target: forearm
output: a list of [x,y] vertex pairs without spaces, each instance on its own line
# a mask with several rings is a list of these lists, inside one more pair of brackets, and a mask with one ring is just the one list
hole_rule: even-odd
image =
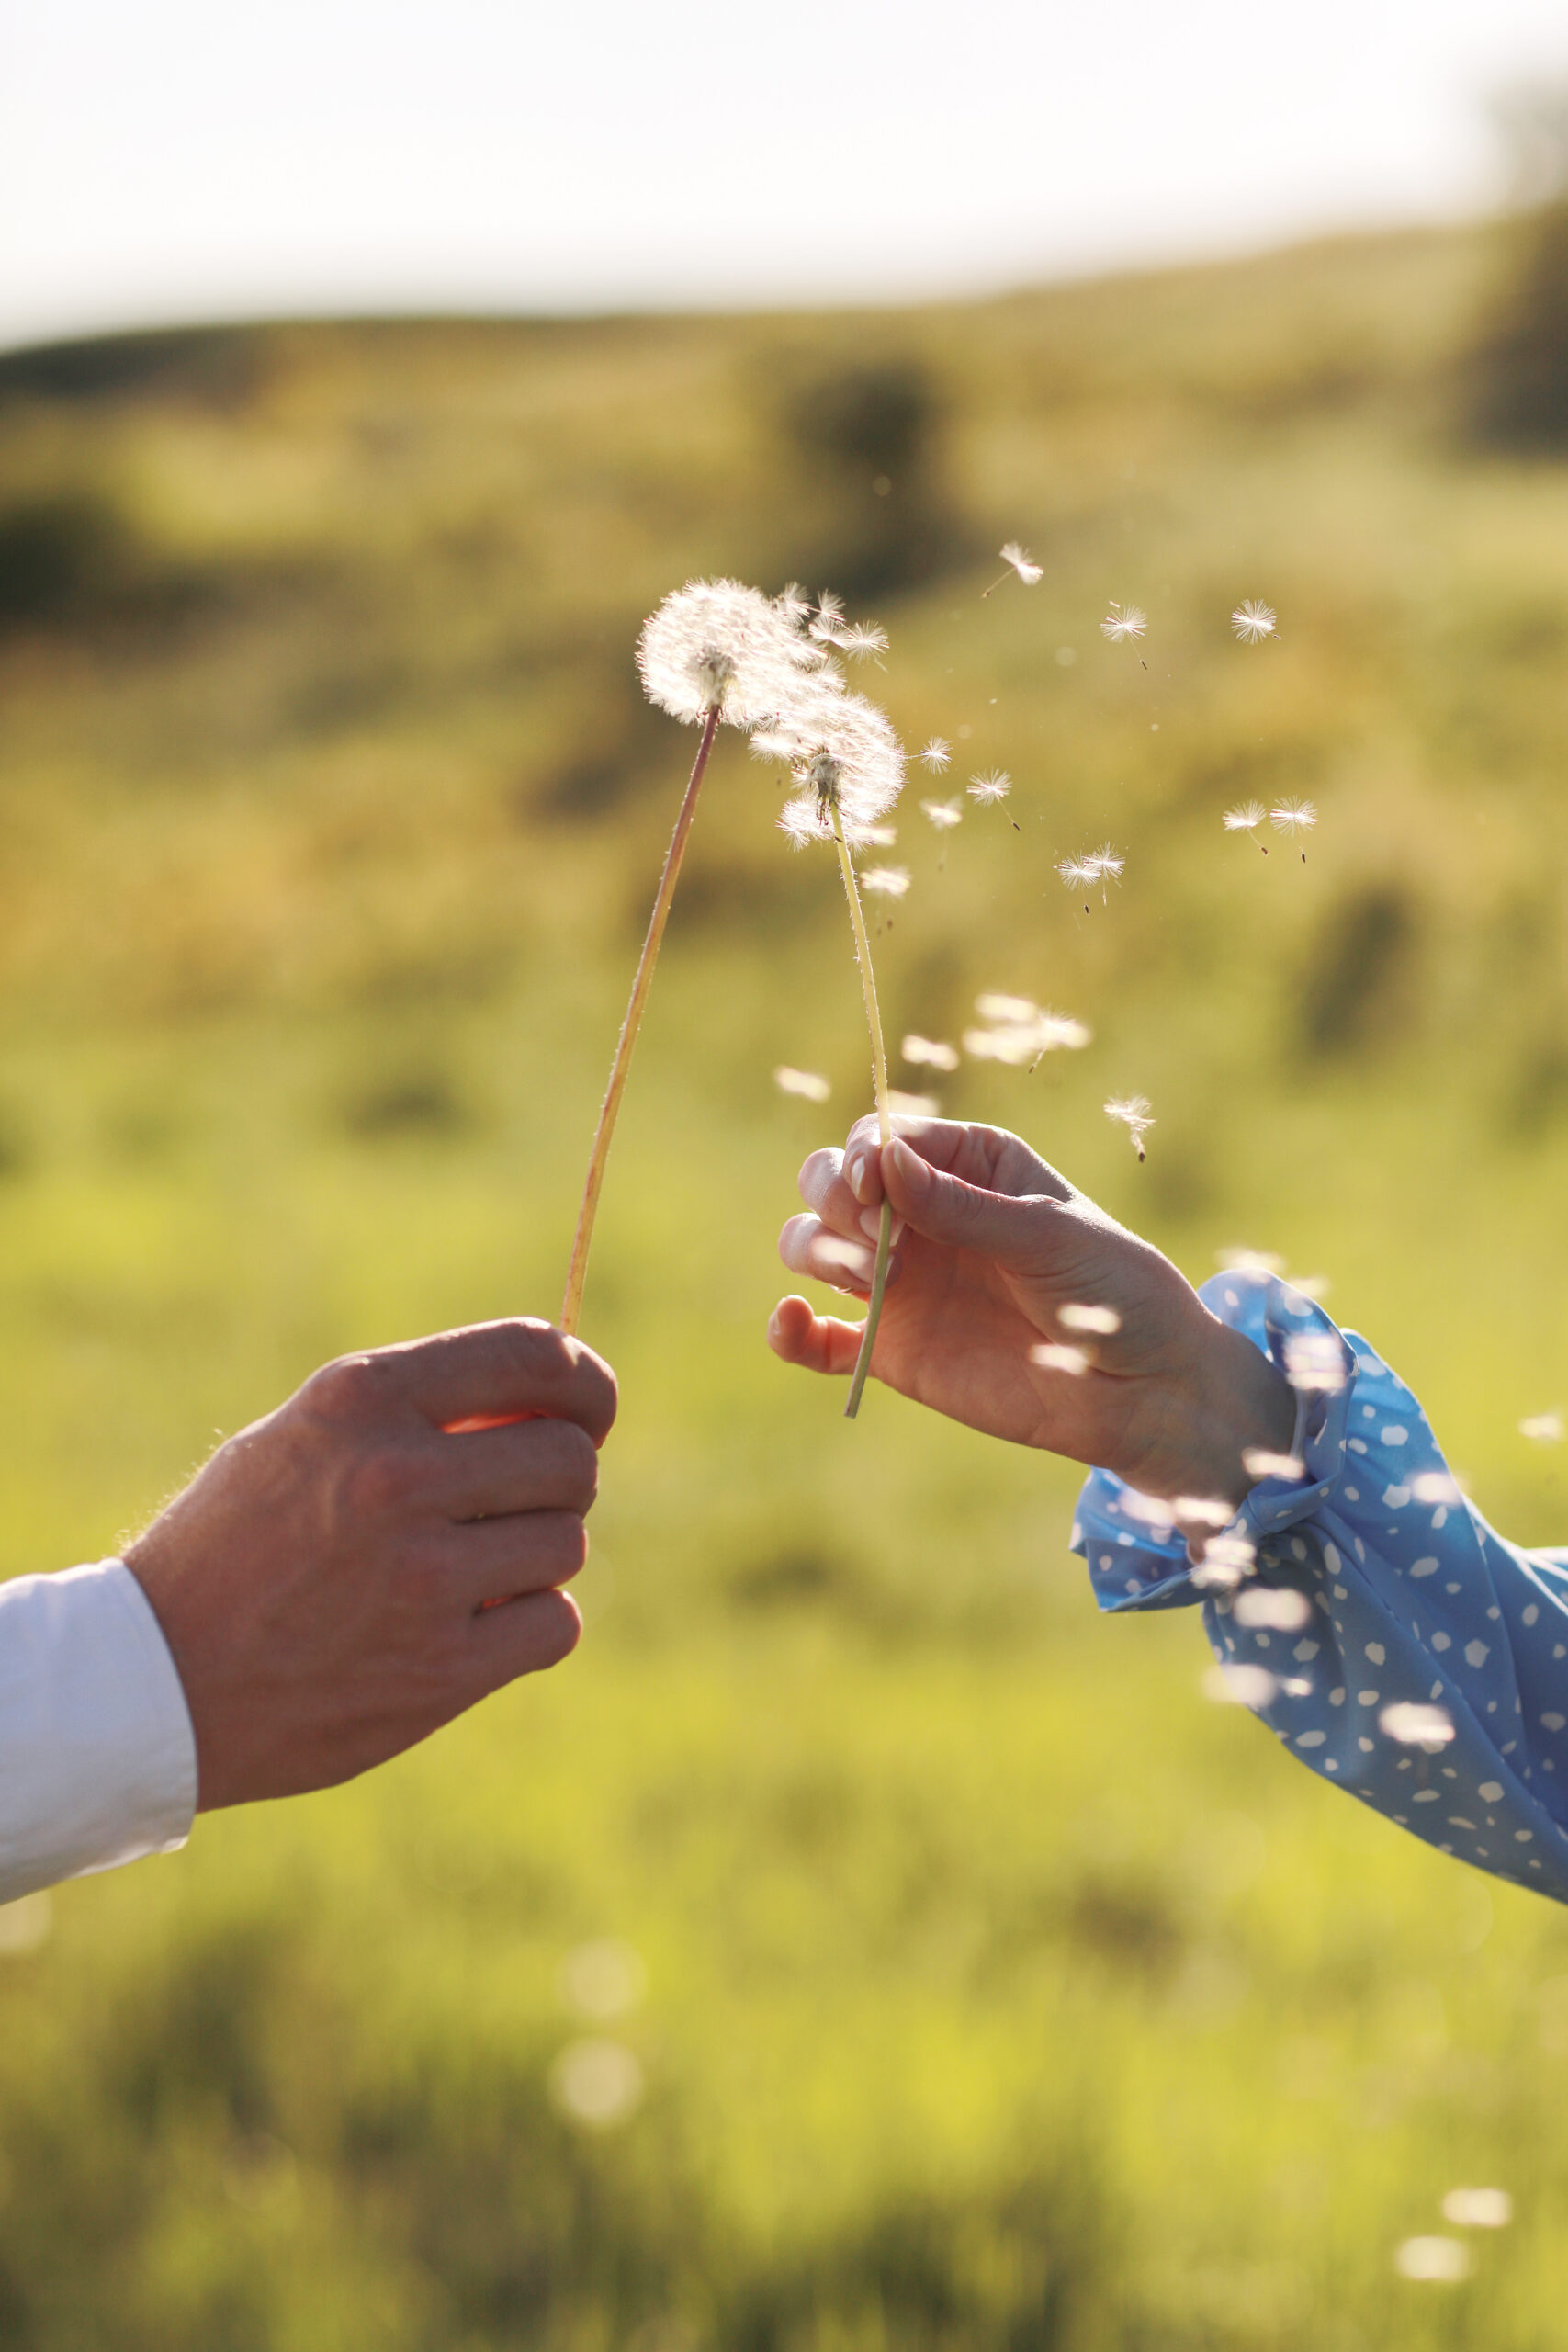
[[135,1580],[118,1561],[54,1575],[0,1583],[0,1901],[8,1901],[61,1879],[118,1865],[186,1842],[196,1804],[196,1751],[180,1682],[155,1619]]

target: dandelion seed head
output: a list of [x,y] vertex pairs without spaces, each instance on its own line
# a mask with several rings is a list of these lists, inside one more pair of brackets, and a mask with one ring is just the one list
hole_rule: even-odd
[[1318,820],[1314,805],[1303,799],[1286,799],[1269,810],[1269,823],[1280,832],[1292,836],[1314,827]]
[[1067,1303],[1057,1309],[1057,1320],[1067,1329],[1083,1332],[1109,1335],[1121,1330],[1122,1319],[1118,1312],[1109,1306],[1072,1303]]
[[644,624],[637,652],[643,689],[652,702],[686,724],[699,722],[716,706],[727,722],[748,728],[765,722],[812,673],[820,658],[780,605],[742,582],[722,580],[692,582],[671,594]]
[[782,758],[789,766],[799,791],[816,801],[824,817],[836,808],[843,824],[852,828],[874,824],[886,816],[897,797],[904,781],[904,754],[889,718],[878,707],[834,681],[797,673],[791,689],[753,741],[765,756]]
[[939,737],[931,737],[918,756],[920,763],[932,774],[942,774],[949,764],[952,757],[951,747],[945,740]]
[[1008,797],[1011,789],[1011,776],[1005,771],[991,771],[973,776],[967,787],[968,795],[981,806],[998,805]]
[[1010,540],[999,550],[1000,559],[1013,569],[1021,583],[1026,586],[1036,585],[1043,576],[1043,568],[1032,560],[1019,542]]
[[1060,1343],[1038,1343],[1028,1350],[1029,1361],[1040,1368],[1076,1376],[1083,1374],[1089,1368],[1089,1358],[1084,1351],[1072,1345]]
[[826,1076],[781,1064],[773,1070],[773,1081],[780,1091],[816,1102],[826,1102],[832,1093],[830,1082]]
[[956,1048],[949,1043],[929,1039],[918,1034],[910,1034],[903,1037],[900,1050],[903,1060],[914,1065],[927,1066],[948,1072],[955,1070],[960,1066],[960,1057]]
[[1379,1728],[1396,1744],[1420,1747],[1434,1753],[1453,1740],[1457,1733],[1451,1716],[1441,1706],[1422,1702],[1397,1702],[1382,1708],[1378,1718]]
[[926,798],[919,804],[933,828],[940,831],[953,829],[961,823],[963,815],[962,808],[957,801],[940,802]]
[[1103,1105],[1105,1116],[1125,1127],[1131,1143],[1140,1161],[1145,1159],[1144,1137],[1155,1123],[1148,1099],[1141,1095],[1132,1097],[1109,1099]]
[[894,899],[903,899],[910,886],[910,875],[906,868],[879,866],[866,869],[860,876],[861,888],[867,892]]
[[1274,634],[1277,628],[1277,616],[1274,610],[1259,600],[1248,599],[1240,603],[1231,615],[1231,624],[1237,638],[1245,643],[1256,643]]
[[1145,633],[1147,624],[1145,612],[1133,605],[1120,605],[1112,600],[1106,617],[1100,625],[1102,633],[1112,644],[1137,640]]
[[1252,831],[1264,821],[1268,813],[1263,804],[1256,801],[1247,801],[1224,812],[1222,821],[1225,830],[1232,831]]

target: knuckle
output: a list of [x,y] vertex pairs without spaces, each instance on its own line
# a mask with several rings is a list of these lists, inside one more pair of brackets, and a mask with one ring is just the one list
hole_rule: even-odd
[[389,1387],[387,1361],[371,1353],[338,1358],[319,1368],[304,1385],[299,1396],[307,1407],[321,1417],[333,1420],[351,1420],[367,1419],[378,1409]]

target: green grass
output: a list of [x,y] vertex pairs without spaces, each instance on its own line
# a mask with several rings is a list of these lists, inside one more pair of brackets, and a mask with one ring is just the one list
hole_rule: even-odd
[[[953,1114],[1009,1123],[1201,1277],[1233,1243],[1280,1250],[1413,1381],[1486,1509],[1521,1538],[1568,1541],[1559,1459],[1517,1436],[1519,1417],[1565,1403],[1567,470],[1469,454],[1455,390],[1497,256],[1488,236],[1354,240],[1234,266],[876,317],[268,329],[87,356],[73,382],[0,365],[0,1568],[11,1573],[103,1553],[206,1453],[332,1352],[485,1314],[555,1308],[599,1091],[691,741],[637,702],[629,651],[641,613],[691,572],[866,582],[854,605],[893,633],[881,695],[909,741],[953,737],[962,767],[1009,766],[1021,832],[982,811],[942,841],[909,806],[897,847],[917,878],[878,948],[889,1027],[955,1036],[980,987],[1023,989],[1091,1023],[1095,1044],[1028,1077],[970,1064],[942,1089]],[[1194,1621],[1099,1622],[1064,1548],[1077,1473],[931,1422],[874,1390],[857,1425],[761,1344],[797,1159],[865,1105],[868,1057],[836,874],[781,845],[775,785],[732,743],[716,762],[610,1170],[583,1326],[622,1374],[577,1657],[357,1786],[201,1824],[186,1856],[59,1891],[47,1939],[0,1961],[0,2343],[42,2352],[1369,2352],[1546,2347],[1568,2286],[1568,1917],[1440,1860],[1302,1773],[1237,1712],[1204,1703]],[[607,1934],[643,1955],[647,2000],[606,2030],[639,2059],[646,2094],[617,2129],[590,2132],[554,2106],[564,1955]],[[1392,2256],[1461,2181],[1509,2187],[1519,2214],[1457,2289],[1400,2280]],[[1285,790],[1320,805],[1307,865],[1221,832],[1224,806]],[[1129,854],[1124,885],[1085,918],[1051,865],[1108,834]],[[1047,567],[1042,586],[979,600],[991,548],[1016,533]],[[1099,1104],[1145,1091],[1159,1119],[1141,1170]],[[1097,630],[1110,596],[1148,607],[1147,668]],[[1279,606],[1280,644],[1237,648],[1224,616],[1244,594]],[[773,1094],[778,1060],[832,1074],[829,1116]],[[918,417],[894,475],[896,387]]]

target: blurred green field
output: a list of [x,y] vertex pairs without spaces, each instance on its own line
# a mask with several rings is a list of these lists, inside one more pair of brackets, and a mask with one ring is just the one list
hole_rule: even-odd
[[[1278,1250],[1412,1380],[1483,1504],[1509,1534],[1568,1542],[1562,1455],[1517,1435],[1520,1417],[1566,1406],[1568,467],[1478,453],[1461,432],[1466,360],[1496,276],[1499,231],[1341,241],[1247,263],[905,312],[559,324],[446,322],[224,330],[0,358],[0,1571],[100,1555],[231,1430],[335,1351],[511,1309],[554,1312],[599,1091],[692,739],[639,704],[630,650],[643,612],[694,572],[840,587],[893,637],[877,694],[911,742],[953,738],[957,768],[1009,767],[1015,797],[939,837],[908,795],[897,854],[915,880],[878,944],[889,1027],[956,1037],[980,988],[1024,991],[1090,1023],[1093,1046],[1028,1074],[970,1062],[940,1087],[947,1111],[1013,1125],[1201,1279],[1231,1245]],[[583,1325],[622,1375],[577,1656],[361,1785],[199,1825],[188,1852],[0,1915],[0,2345],[27,2352],[1353,2352],[1554,2346],[1568,2280],[1568,1916],[1438,1858],[1314,1782],[1237,1711],[1205,1703],[1196,1621],[1098,1622],[1065,1544],[1077,1472],[929,1421],[874,1390],[857,1425],[762,1345],[797,1159],[865,1107],[868,1057],[836,874],[776,834],[778,786],[733,742],[716,759],[609,1176]],[[1506,2187],[1517,2211],[1457,2286],[1406,2281],[1393,2258],[1460,2183]],[[1319,807],[1306,863],[1221,831],[1227,805],[1290,791]],[[569,1956],[609,1937],[640,1956],[642,1996],[585,2014]],[[1086,916],[1051,868],[1109,835],[1126,878]],[[1158,1117],[1142,1170],[1099,1105],[1136,1090]],[[1041,586],[978,595],[1013,535],[1046,567]],[[1244,594],[1278,606],[1278,644],[1238,647],[1225,616]],[[773,1092],[777,1061],[831,1073],[826,1114]],[[1148,608],[1143,658],[1100,637],[1110,597]]]

